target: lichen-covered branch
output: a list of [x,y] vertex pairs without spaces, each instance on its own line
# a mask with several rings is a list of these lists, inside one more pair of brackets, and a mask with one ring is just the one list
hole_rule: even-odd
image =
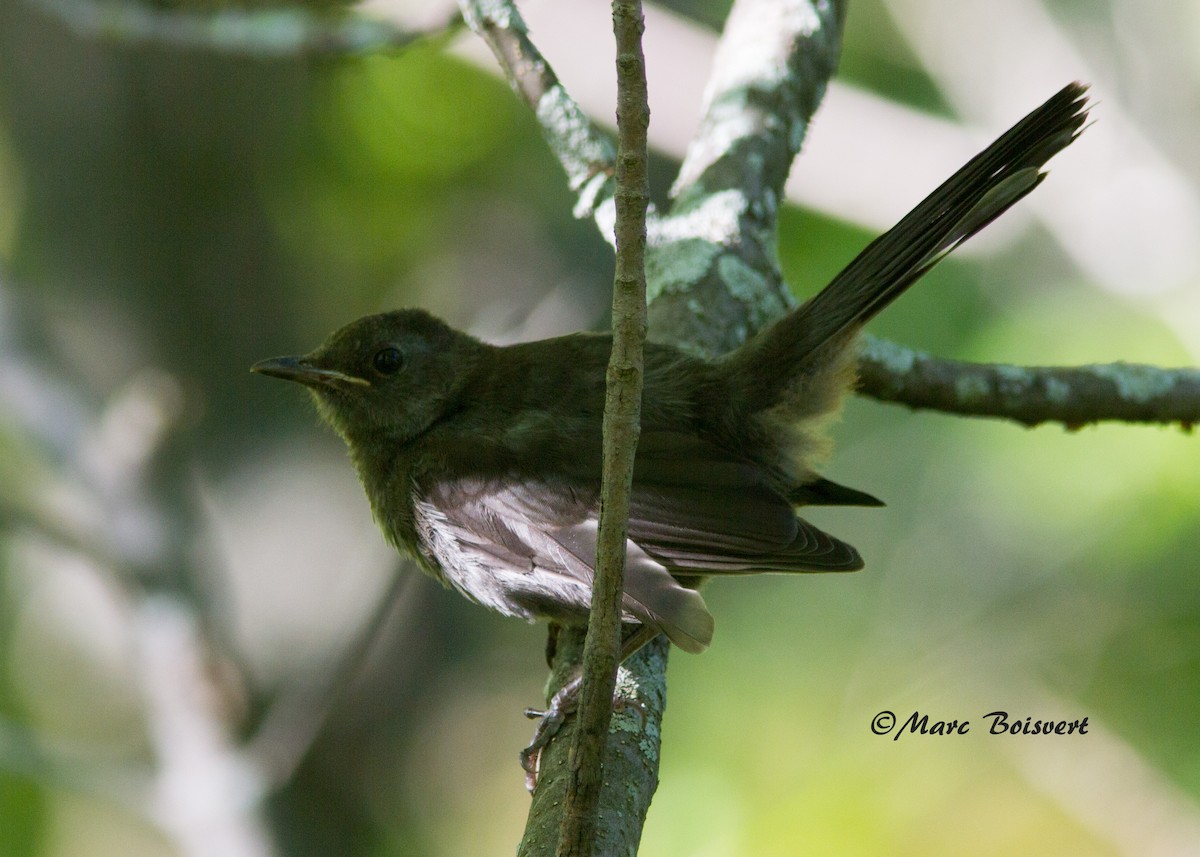
[[[623,663],[618,672],[614,706],[607,742],[605,776],[614,787],[606,791],[604,825],[597,833],[597,854],[635,854],[650,800],[657,786],[658,777],[661,721],[665,705],[668,642],[661,635]],[[576,718],[568,719],[556,739],[545,748],[541,756],[539,780],[517,857],[545,857],[555,854],[570,768]],[[575,675],[582,658],[583,632],[566,628],[559,636],[555,664],[549,683],[550,692],[556,691]]]
[[459,0],[462,14],[469,26],[488,44],[514,90],[536,114],[548,143],[567,175],[569,188],[578,196],[573,214],[578,218],[593,217],[605,241],[614,242],[615,150],[609,138],[596,127],[562,85],[547,61],[531,40],[524,22],[511,0]]
[[1146,365],[1119,363],[1073,367],[1028,367],[1000,364],[977,364],[939,358],[868,336],[859,359],[860,392],[881,400],[961,415],[1006,418],[1028,426],[1057,421],[1070,429],[1101,421],[1176,423],[1188,429],[1200,421],[1200,368],[1167,369]]
[[715,56],[713,71],[706,90],[703,120],[688,150],[672,192],[680,209],[694,201],[730,189],[742,194],[757,219],[771,227],[791,163],[803,143],[811,116],[819,103],[839,54],[846,4],[827,0],[739,0],[732,8]]
[[455,20],[428,31],[402,29],[387,21],[355,15],[320,13],[298,6],[267,9],[246,9],[232,8],[203,11],[162,8],[140,0],[25,0],[28,4],[60,20],[79,37],[129,46],[151,45],[204,50],[257,57],[263,59],[302,56],[358,55],[399,48],[454,26]]
[[733,6],[718,48],[700,130],[690,146],[672,195],[676,198],[669,215],[651,226],[648,260],[651,329],[711,354],[732,349],[791,305],[775,253],[777,212],[787,174],[838,60],[845,9],[843,0],[740,0]]

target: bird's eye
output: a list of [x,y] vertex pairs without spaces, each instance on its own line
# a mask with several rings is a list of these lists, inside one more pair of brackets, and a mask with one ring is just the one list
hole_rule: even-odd
[[385,347],[377,352],[372,359],[372,364],[375,371],[382,375],[391,375],[396,373],[403,365],[403,356],[397,348],[393,347]]

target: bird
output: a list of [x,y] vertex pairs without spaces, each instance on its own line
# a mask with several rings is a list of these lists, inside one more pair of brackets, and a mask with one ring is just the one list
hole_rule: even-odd
[[[1013,126],[854,258],[824,289],[729,353],[709,360],[653,339],[645,344],[643,397],[628,524],[622,619],[648,638],[660,633],[686,652],[702,652],[712,641],[714,624],[698,586],[706,579],[769,572],[842,572],[864,567],[854,547],[812,525],[797,513],[805,506],[880,506],[876,497],[825,478],[818,472],[831,450],[826,428],[855,384],[858,335],[861,327],[952,251],[1033,190],[1045,177],[1044,164],[1078,137],[1088,114],[1086,86],[1072,82]],[[345,441],[379,527],[388,541],[442,584],[507,617],[579,624],[588,619],[600,504],[601,426],[610,335],[587,332],[504,346],[489,345],[418,308],[374,314],[345,324],[307,355],[258,361],[251,371],[301,384],[309,389],[320,414]]]

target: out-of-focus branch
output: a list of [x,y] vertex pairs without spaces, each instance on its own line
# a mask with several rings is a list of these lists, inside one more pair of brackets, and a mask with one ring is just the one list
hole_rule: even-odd
[[868,396],[917,408],[931,409],[953,414],[1005,418],[1030,426],[1046,422],[1060,422],[1070,429],[1101,421],[1178,423],[1187,430],[1200,421],[1200,368],[1168,369],[1145,365],[1121,363],[1072,367],[1026,367],[1010,365],[969,363],[939,358],[867,336],[859,361],[860,391]]
[[207,647],[195,615],[177,598],[150,595],[137,603],[133,635],[148,720],[158,768],[154,783],[151,814],[185,857],[207,857],[218,854],[234,857],[269,857],[276,853],[260,813],[266,785],[259,770],[232,741],[225,711],[214,691]]
[[333,655],[314,678],[280,692],[262,717],[258,729],[247,742],[246,755],[256,761],[268,790],[280,788],[289,782],[310,751],[334,711],[345,701],[354,683],[359,680],[371,649],[381,638],[383,629],[416,578],[411,569],[397,569],[385,592],[377,599],[371,612],[337,653]]
[[605,241],[614,242],[615,152],[611,140],[593,124],[576,101],[567,93],[547,61],[531,40],[523,20],[512,0],[460,0],[460,8],[467,23],[489,46],[514,90],[536,114],[548,143],[567,175],[569,187],[577,196],[574,214],[577,218],[593,217]]
[[234,745],[232,719],[212,665],[222,659],[213,642],[208,617],[179,569],[186,566],[185,553],[150,488],[151,473],[177,429],[183,409],[181,388],[169,374],[145,369],[98,409],[51,373],[32,365],[12,343],[14,326],[0,314],[0,407],[13,417],[15,428],[54,462],[55,490],[42,492],[40,482],[0,498],[0,526],[28,530],[86,558],[118,587],[131,622],[131,647],[141,659],[146,719],[156,753],[143,810],[169,836],[181,855],[231,854],[240,857],[268,857],[274,852],[260,814],[264,792],[254,766]]
[[219,9],[209,12],[159,8],[137,0],[24,0],[29,4],[60,20],[78,36],[129,46],[145,45],[197,49],[263,58],[350,55],[397,49],[456,25],[457,15],[443,26],[426,30],[407,30],[393,23],[364,16],[313,12],[300,6],[269,9]]

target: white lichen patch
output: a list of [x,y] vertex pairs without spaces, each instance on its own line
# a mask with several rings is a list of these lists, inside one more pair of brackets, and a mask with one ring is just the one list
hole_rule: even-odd
[[1024,394],[1032,385],[1033,377],[1029,370],[1022,367],[1006,364],[998,364],[993,367],[993,371],[999,382],[998,387],[1003,395],[1012,396]]
[[1097,377],[1110,381],[1115,385],[1118,395],[1124,400],[1137,403],[1143,403],[1169,393],[1175,384],[1175,375],[1150,366],[1122,363],[1105,365],[1097,365],[1090,368]]
[[691,238],[699,238],[716,244],[729,245],[740,233],[740,219],[747,209],[748,204],[745,195],[737,190],[731,189],[701,197],[696,204],[677,214],[659,219],[647,225],[647,244],[652,247]]
[[592,178],[598,165],[612,163],[614,152],[606,139],[596,134],[587,116],[562,85],[555,85],[547,90],[539,100],[536,111],[537,119],[546,130],[549,142],[568,175],[569,185],[573,190],[578,190]]
[[895,375],[904,375],[911,371],[918,360],[925,355],[899,344],[872,336],[864,336],[861,348],[861,355],[883,366],[889,372]]
[[757,137],[760,130],[757,120],[757,110],[753,109],[746,99],[744,91],[736,91],[708,109],[703,130],[689,144],[684,161],[671,191],[673,196],[679,197],[687,191],[690,195],[693,189],[703,193],[703,188],[690,189],[714,162],[732,152],[741,139]]
[[577,200],[572,212],[573,216],[578,219],[589,216],[597,209],[599,204],[612,199],[611,194],[606,201],[601,195],[608,182],[608,176],[604,173],[597,173],[587,180],[577,189]]
[[[820,29],[821,21],[814,3],[809,0],[748,0],[735,5],[727,23],[714,63],[714,72],[710,80],[708,96],[711,101],[734,89],[752,86],[775,87],[789,75],[787,63],[797,40],[810,37]],[[820,5],[827,5],[826,0],[819,0]]]
[[649,248],[646,256],[647,300],[652,301],[663,293],[694,284],[707,274],[715,258],[722,250],[721,246],[695,237]]
[[1071,388],[1069,384],[1057,378],[1050,377],[1045,380],[1045,393],[1047,400],[1056,404],[1062,404],[1069,400],[1071,393]]
[[[616,245],[615,234],[616,208],[615,199],[611,194],[603,197],[591,212],[593,219],[602,238],[615,250]],[[576,211],[576,216],[583,217],[587,215],[587,210],[582,209],[582,200]]]
[[977,372],[965,372],[957,377],[954,382],[955,398],[960,403],[967,404],[987,398],[992,393],[992,386],[985,374]]

